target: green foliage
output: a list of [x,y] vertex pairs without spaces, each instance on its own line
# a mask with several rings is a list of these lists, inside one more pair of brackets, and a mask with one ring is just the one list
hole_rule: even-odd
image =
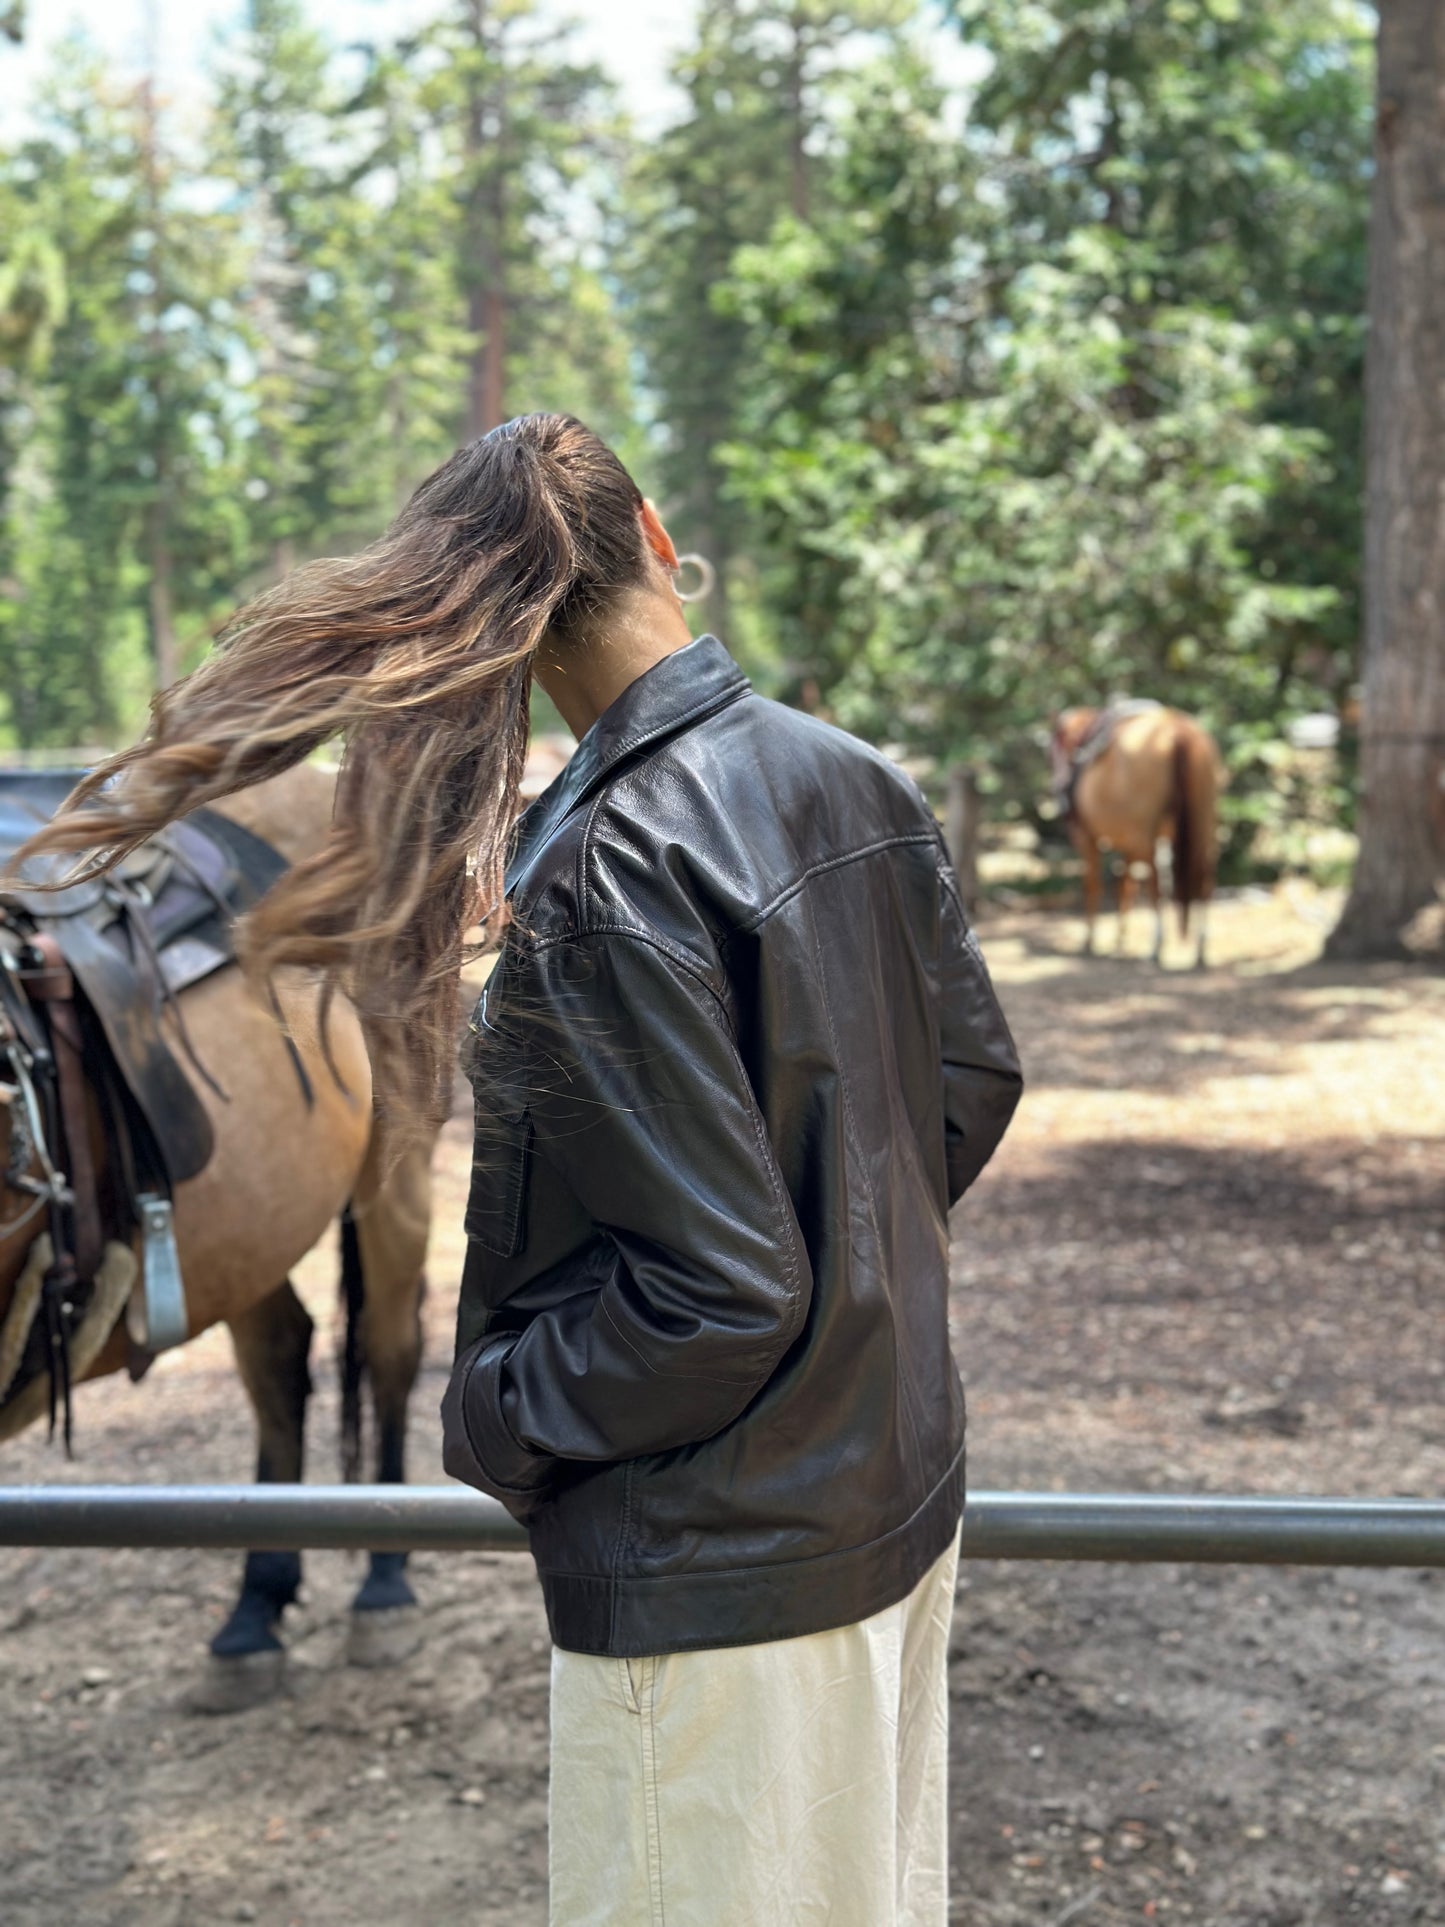
[[[472,296],[481,284],[505,297],[504,391],[516,408],[561,407],[585,414],[627,452],[638,450],[630,355],[598,263],[621,129],[600,75],[570,58],[566,34],[543,24],[530,0],[445,6],[423,31],[393,45],[338,51],[309,25],[301,0],[250,0],[244,25],[221,50],[212,117],[195,151],[174,146],[142,83],[118,83],[79,39],[67,44],[21,138],[0,148],[0,731],[21,746],[114,739],[135,729],[167,648],[185,669],[235,602],[309,554],[353,547],[379,532],[418,482],[466,435],[470,373],[484,345]],[[500,225],[478,228],[477,207],[501,191]]]
[[607,218],[623,133],[610,86],[598,68],[572,58],[569,29],[555,27],[532,0],[454,0],[427,27],[375,61],[361,99],[378,113],[382,130],[375,160],[400,184],[430,149],[425,227],[400,238],[402,257],[414,261],[429,250],[447,257],[462,312],[484,333],[494,297],[506,346],[503,408],[570,408],[625,441],[631,414],[627,360],[595,268],[601,227]]
[[[748,384],[724,461],[761,545],[762,591],[797,688],[811,682],[841,720],[878,738],[973,762],[1003,802],[1031,808],[1042,784],[1036,737],[1058,708],[1121,693],[1154,695],[1197,713],[1230,743],[1339,696],[1350,675],[1358,583],[1359,390],[1368,90],[1355,9],[1292,4],[1244,10],[1202,0],[1021,0],[960,8],[967,33],[992,58],[963,139],[924,51],[839,80],[832,102],[827,188],[809,221],[781,220],[762,244],[738,250],[716,302],[744,328]],[[1253,764],[1228,806],[1248,816]]]
[[1018,266],[1056,257],[1079,231],[1103,231],[1111,238],[1110,281],[1127,286],[1130,333],[1146,341],[1155,307],[1201,306],[1248,326],[1259,419],[1312,430],[1321,437],[1321,462],[1305,475],[1284,476],[1250,548],[1261,574],[1334,589],[1337,595],[1303,645],[1300,673],[1333,699],[1352,679],[1359,623],[1364,280],[1372,105],[1372,10],[1352,0],[1275,0],[1251,7],[1228,0],[1011,0],[956,0],[963,31],[994,60],[971,119],[991,137],[1003,222],[994,251]]
[[42,102],[34,134],[0,157],[0,195],[16,212],[0,280],[8,290],[6,339],[14,345],[3,395],[4,443],[9,452],[0,536],[0,661],[10,729],[21,744],[91,737],[115,729],[125,672],[121,663],[144,605],[146,582],[137,565],[149,515],[164,502],[178,590],[192,609],[206,610],[232,577],[245,544],[244,520],[233,497],[224,318],[234,285],[230,230],[224,221],[177,204],[149,146],[142,104],[135,94],[117,94],[79,43],[70,45]]
[[952,0],[949,31],[980,77],[969,92],[941,59],[938,16],[919,0],[703,0],[674,72],[680,106],[653,139],[633,139],[607,86],[537,0],[444,0],[405,38],[340,50],[312,25],[304,0],[253,0],[217,60],[213,115],[194,151],[174,144],[140,86],[119,83],[80,42],[68,46],[23,132],[0,147],[0,733],[30,744],[133,729],[169,622],[185,664],[235,600],[305,556],[364,542],[488,409],[566,408],[594,422],[660,497],[680,539],[721,565],[721,593],[702,611],[778,694],[815,703],[878,740],[977,764],[998,808],[1034,810],[1043,785],[1037,737],[1059,706],[1151,693],[1200,713],[1225,742],[1235,853],[1271,823],[1281,722],[1302,709],[1337,704],[1351,681],[1358,619],[1363,281],[1371,116],[1368,11],[1346,0]]
[[657,414],[659,487],[687,545],[702,549],[720,569],[720,592],[708,614],[732,633],[734,615],[763,643],[754,582],[739,579],[755,534],[748,500],[727,488],[722,451],[738,432],[755,392],[754,346],[749,326],[725,293],[737,251],[765,242],[785,214],[800,220],[816,212],[829,189],[819,149],[826,144],[830,89],[846,46],[883,33],[911,7],[893,0],[805,0],[701,0],[694,43],[676,61],[672,75],[687,102],[681,117],[638,153],[630,180],[625,224],[615,263]]

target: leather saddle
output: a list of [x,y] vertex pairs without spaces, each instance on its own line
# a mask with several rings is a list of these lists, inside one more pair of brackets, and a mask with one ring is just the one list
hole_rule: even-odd
[[1073,749],[1064,780],[1058,791],[1059,801],[1067,818],[1075,816],[1078,784],[1083,772],[1102,757],[1110,747],[1119,725],[1129,717],[1159,710],[1162,705],[1155,699],[1140,698],[1136,699],[1115,699],[1098,711]]
[[[200,808],[137,850],[114,872],[55,892],[25,889],[25,882],[72,867],[69,860],[45,860],[0,887],[0,917],[53,940],[102,1031],[125,1091],[141,1118],[168,1191],[205,1168],[213,1149],[213,1135],[205,1109],[162,1024],[163,1013],[185,989],[234,960],[232,922],[283,874],[287,863],[268,843],[216,812]],[[82,771],[0,771],[0,867],[63,803]],[[189,1055],[182,1021],[171,1029]],[[194,1070],[217,1089],[207,1070],[192,1057]]]

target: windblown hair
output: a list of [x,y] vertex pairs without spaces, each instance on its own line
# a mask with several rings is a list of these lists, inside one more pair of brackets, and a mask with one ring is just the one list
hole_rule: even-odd
[[316,971],[326,999],[340,989],[357,1006],[366,1029],[379,1106],[400,1123],[439,1122],[448,1113],[456,1048],[458,979],[467,928],[496,913],[527,747],[532,660],[545,637],[551,646],[585,638],[619,595],[649,579],[639,490],[615,455],[586,427],[568,416],[521,416],[464,447],[422,484],[383,537],[353,557],[312,561],[235,613],[198,671],[155,698],[146,737],[90,772],[23,853],[80,853],[79,876],[102,873],[178,816],[285,771],[331,740],[343,744],[333,821],[324,847],[285,873],[237,932],[244,963],[261,980],[285,965]]

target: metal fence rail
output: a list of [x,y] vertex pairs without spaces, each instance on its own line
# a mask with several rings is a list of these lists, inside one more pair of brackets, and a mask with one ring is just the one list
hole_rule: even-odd
[[[1139,1561],[1421,1567],[1445,1567],[1445,1503],[1427,1500],[980,1492],[970,1497],[964,1517],[963,1556],[972,1559]],[[527,1536],[498,1503],[457,1486],[39,1486],[0,1488],[0,1545],[21,1546],[431,1550],[520,1550]]]

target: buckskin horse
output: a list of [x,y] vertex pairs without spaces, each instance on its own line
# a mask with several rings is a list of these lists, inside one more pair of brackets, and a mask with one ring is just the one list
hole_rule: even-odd
[[1207,911],[1214,887],[1217,861],[1217,804],[1223,776],[1222,761],[1212,736],[1194,718],[1156,703],[1137,701],[1064,711],[1056,721],[1050,746],[1053,781],[1073,844],[1083,860],[1086,925],[1085,955],[1093,952],[1095,923],[1102,895],[1102,852],[1110,849],[1123,860],[1118,885],[1118,942],[1121,949],[1133,893],[1132,865],[1145,865],[1155,917],[1154,963],[1161,961],[1165,933],[1157,852],[1161,839],[1170,843],[1172,886],[1181,936],[1188,936],[1191,907],[1198,905],[1196,967],[1206,963]]
[[[290,1269],[340,1217],[345,1330],[342,1395],[344,1463],[355,1477],[360,1455],[362,1378],[369,1377],[376,1420],[376,1478],[403,1480],[406,1409],[420,1361],[424,1256],[430,1219],[429,1145],[387,1156],[374,1126],[369,1067],[359,1018],[340,998],[323,1014],[313,987],[298,975],[278,979],[269,1010],[233,960],[230,922],[283,868],[319,847],[330,819],[334,778],[305,765],[174,825],[112,876],[45,895],[8,879],[0,898],[0,1441],[61,1410],[69,1443],[71,1384],[127,1368],[140,1377],[157,1350],[226,1321],[259,1428],[258,1480],[300,1479],[313,1322],[289,1280]],[[194,1703],[218,1712],[255,1703],[281,1688],[285,1658],[277,1630],[302,1578],[298,1553],[251,1552],[234,1609],[215,1639]],[[365,1665],[401,1658],[417,1644],[417,1609],[401,1553],[372,1554],[350,1618],[349,1657]],[[0,775],[0,846],[12,852],[65,797],[71,777]]]

